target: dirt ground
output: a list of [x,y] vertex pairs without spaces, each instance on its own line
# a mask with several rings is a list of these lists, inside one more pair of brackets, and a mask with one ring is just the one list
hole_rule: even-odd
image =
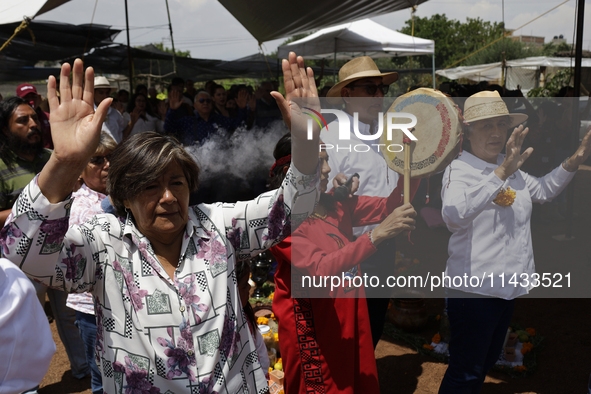
[[[557,394],[586,392],[591,370],[591,336],[587,336],[591,325],[591,299],[544,299],[522,298],[517,300],[513,320],[523,326],[535,328],[545,339],[537,360],[538,368],[534,374],[526,378],[512,378],[500,373],[492,373],[488,375],[482,390],[482,394]],[[553,236],[565,233],[566,222],[555,215],[550,205],[543,206],[540,219],[532,227],[535,260],[538,272],[551,272],[549,267],[564,264],[591,264],[591,167],[584,166],[575,176],[575,215],[573,223],[574,240],[558,242]],[[376,356],[381,389],[381,393],[412,394],[427,394],[436,393],[447,366],[427,356],[418,354],[404,343],[395,341],[383,336],[376,350]],[[419,219],[417,230],[412,232],[412,245],[406,239],[398,243],[399,249],[406,255],[420,260],[440,262],[443,268],[447,257],[447,243],[450,233],[445,229],[431,230]],[[52,361],[49,371],[41,384],[40,394],[66,393],[79,393],[90,394],[90,377],[79,381],[72,377],[66,354],[52,322],[51,327],[58,350]],[[426,299],[428,313],[441,313],[444,304],[442,299]],[[437,331],[437,327],[429,326],[418,333],[429,338]]]

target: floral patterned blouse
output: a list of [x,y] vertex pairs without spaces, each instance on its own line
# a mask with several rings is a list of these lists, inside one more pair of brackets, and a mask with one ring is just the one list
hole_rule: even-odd
[[[100,203],[108,196],[91,189],[85,184],[82,184],[81,188],[71,195],[74,199],[70,211],[69,222],[69,226],[79,225],[85,222],[86,219],[90,219],[94,216],[98,214],[104,213]],[[69,293],[67,299],[66,306],[83,313],[94,315],[94,302],[91,294],[86,292],[82,293]]]
[[268,393],[268,385],[240,302],[235,271],[235,260],[249,258],[276,244],[286,236],[312,212],[318,199],[319,168],[315,175],[302,175],[292,166],[282,186],[251,201],[233,203],[200,204],[190,209],[179,262],[173,278],[169,278],[154,253],[149,240],[140,233],[129,214],[124,224],[110,214],[98,215],[81,225],[68,228],[68,217],[73,199],[51,205],[40,191],[35,178],[23,191],[14,206],[11,217],[0,233],[0,244],[6,256],[32,278],[47,285],[70,292],[91,292],[96,299],[97,334],[96,351],[97,365],[102,369],[104,394],[159,393]]

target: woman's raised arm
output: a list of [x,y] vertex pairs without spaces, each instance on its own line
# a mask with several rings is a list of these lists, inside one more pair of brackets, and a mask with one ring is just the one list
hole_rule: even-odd
[[94,107],[94,70],[90,67],[83,71],[83,63],[79,58],[74,61],[71,87],[69,80],[71,66],[67,63],[62,65],[60,79],[60,91],[61,103],[57,96],[55,77],[50,76],[48,82],[48,98],[51,115],[52,138],[54,145],[54,152],[40,174],[38,180],[38,184],[45,197],[52,203],[57,203],[65,199],[71,192],[79,176],[94,153],[98,144],[102,125],[112,100],[108,99],[102,101],[95,112]]

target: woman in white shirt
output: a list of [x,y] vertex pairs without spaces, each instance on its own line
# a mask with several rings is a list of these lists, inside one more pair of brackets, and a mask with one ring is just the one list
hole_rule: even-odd
[[[547,175],[539,179],[519,170],[534,149],[530,147],[521,154],[521,147],[528,130],[521,125],[528,117],[523,114],[510,114],[498,92],[479,92],[468,98],[464,107],[464,117],[468,127],[465,131],[466,151],[449,165],[443,177],[442,194],[443,205],[442,216],[452,234],[449,242],[446,275],[451,279],[444,284],[447,288],[447,307],[451,329],[449,366],[440,387],[439,393],[479,393],[487,372],[498,361],[504,339],[512,317],[515,297],[528,293],[533,287],[532,276],[535,272],[530,227],[532,203],[549,201],[562,191],[591,152],[591,131],[587,133],[576,153]],[[517,278],[529,278],[529,283],[522,281],[515,286],[507,283],[515,273]],[[499,276],[504,274],[506,279],[502,287]],[[507,141],[508,130],[515,128]],[[506,155],[501,154],[506,142]],[[475,277],[482,280],[469,280]]]
[[128,101],[127,111],[123,113],[123,116],[127,122],[131,122],[132,128],[129,136],[147,131],[155,131],[159,133],[164,133],[163,122],[152,109],[146,96],[141,93],[137,93]]

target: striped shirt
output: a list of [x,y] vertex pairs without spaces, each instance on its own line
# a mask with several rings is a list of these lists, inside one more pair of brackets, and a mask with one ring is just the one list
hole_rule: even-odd
[[43,149],[41,153],[35,157],[32,162],[17,156],[12,164],[12,168],[8,168],[7,164],[2,160],[0,160],[0,210],[6,210],[11,208],[23,189],[42,169],[51,156],[51,151],[47,149]]

